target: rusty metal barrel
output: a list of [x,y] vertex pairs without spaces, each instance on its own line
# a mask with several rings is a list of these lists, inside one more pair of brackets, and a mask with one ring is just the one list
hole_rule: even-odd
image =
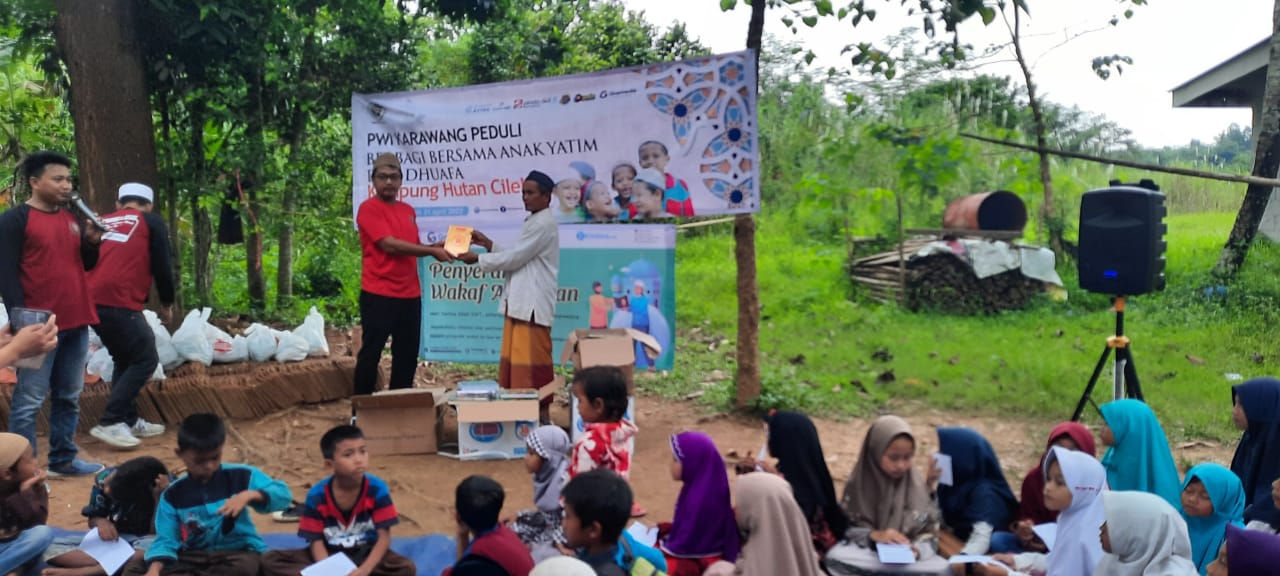
[[943,226],[947,229],[955,229],[993,231],[1022,231],[1027,223],[1027,212],[1025,204],[1018,195],[1008,191],[1000,190],[963,196],[954,200],[946,207],[943,218]]

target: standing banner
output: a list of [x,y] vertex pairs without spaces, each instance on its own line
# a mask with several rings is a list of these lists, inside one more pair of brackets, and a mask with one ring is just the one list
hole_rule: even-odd
[[[663,348],[662,355],[652,363],[642,354],[637,354],[637,369],[671,370],[674,364],[675,300],[675,227],[671,225],[568,225],[559,227],[561,243],[558,302],[552,328],[554,358],[558,361],[565,339],[572,330],[583,328],[633,328],[651,334]],[[421,356],[427,360],[494,364],[499,361],[504,316],[500,308],[504,280],[501,273],[485,273],[476,266],[439,262],[425,257],[419,260],[423,294],[423,334]],[[475,225],[499,245],[511,245],[519,235],[519,228],[491,222]]]
[[400,197],[414,208],[421,228],[503,221],[518,225],[524,215],[521,197],[522,180],[531,169],[545,172],[557,182],[552,208],[561,223],[641,221],[683,216],[747,213],[759,211],[759,149],[755,95],[755,53],[746,51],[675,62],[578,75],[427,91],[352,95],[353,215],[363,201],[375,194],[370,177],[373,161],[379,153],[394,152],[402,161],[404,176]]

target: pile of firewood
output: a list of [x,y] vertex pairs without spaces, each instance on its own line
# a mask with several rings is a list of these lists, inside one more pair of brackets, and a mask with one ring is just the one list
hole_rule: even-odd
[[899,250],[894,250],[854,260],[850,268],[851,278],[855,285],[865,289],[871,298],[878,301],[900,303],[912,311],[926,310],[957,314],[991,314],[1006,310],[1015,310],[1025,308],[1036,295],[1043,291],[1043,282],[1026,277],[1018,270],[1012,270],[982,279],[978,278],[969,264],[952,254],[936,254],[914,258],[915,253],[934,239],[909,239],[903,244],[901,253],[905,260],[904,271],[900,271]]

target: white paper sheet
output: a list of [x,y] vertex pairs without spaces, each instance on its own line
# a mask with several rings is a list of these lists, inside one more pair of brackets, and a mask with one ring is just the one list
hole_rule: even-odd
[[652,547],[656,546],[658,535],[658,527],[651,528],[639,522],[634,522],[627,528],[627,532],[637,541],[648,546]]
[[948,486],[952,486],[954,481],[951,456],[940,452],[935,452],[933,456],[935,460],[935,466],[941,473],[938,480],[939,484]]
[[891,565],[895,565],[912,564],[916,562],[915,555],[910,545],[876,543],[876,548],[879,559],[882,564]]
[[357,567],[348,556],[341,552],[338,552],[317,563],[311,565],[301,571],[301,576],[347,576],[353,571],[357,569]]
[[973,563],[995,565],[1009,569],[1011,568],[989,556],[983,555],[970,555],[958,554],[950,557],[949,562],[953,564],[969,564]]
[[1034,532],[1045,544],[1047,548],[1051,551],[1055,545],[1058,525],[1055,523],[1047,523],[1032,527]]
[[88,531],[78,548],[97,561],[108,574],[114,574],[134,555],[134,549],[128,542],[118,538],[114,541],[104,541],[100,536],[96,527]]

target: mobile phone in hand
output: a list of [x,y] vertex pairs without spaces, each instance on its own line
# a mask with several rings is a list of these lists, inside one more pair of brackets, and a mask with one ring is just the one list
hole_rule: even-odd
[[[9,311],[9,325],[11,333],[15,334],[27,326],[36,325],[41,325],[47,322],[52,314],[51,311],[18,307],[16,307]],[[38,369],[43,366],[46,354],[19,359],[13,363],[14,367],[25,369]]]

